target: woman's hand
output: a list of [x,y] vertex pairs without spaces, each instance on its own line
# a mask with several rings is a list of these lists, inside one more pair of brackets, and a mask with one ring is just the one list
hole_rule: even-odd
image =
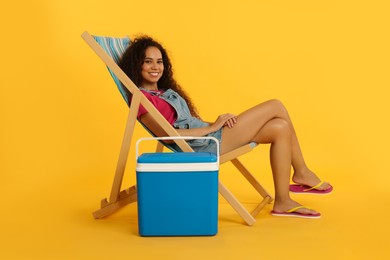
[[223,127],[224,126],[231,128],[237,123],[237,116],[233,114],[227,113],[228,114],[223,114],[218,117],[215,122],[211,125],[215,131],[216,131]]
[[205,136],[209,134],[217,131],[223,127],[225,126],[231,128],[237,123],[237,116],[233,114],[223,114],[218,117],[214,123],[208,122],[207,122],[209,125],[205,127],[194,128],[184,129],[176,129],[176,130],[180,135],[185,136]]

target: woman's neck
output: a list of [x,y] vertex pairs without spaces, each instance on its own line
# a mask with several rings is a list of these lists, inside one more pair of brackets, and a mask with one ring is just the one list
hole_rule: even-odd
[[141,87],[147,90],[158,90],[158,85],[156,84],[141,84]]

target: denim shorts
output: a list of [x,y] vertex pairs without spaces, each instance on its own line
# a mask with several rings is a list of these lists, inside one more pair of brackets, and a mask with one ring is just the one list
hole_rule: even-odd
[[[191,140],[187,142],[190,146],[195,152],[204,152],[217,153],[217,145],[215,141],[214,140],[206,139],[197,139],[195,140]],[[209,134],[208,133],[207,137],[215,137],[219,142],[219,149],[221,149],[222,133],[222,128],[217,131]]]
[[[215,141],[210,139],[196,139],[194,140],[190,140],[186,141],[192,149],[196,152],[208,152],[216,154],[217,152],[217,145]],[[221,151],[222,132],[222,128],[217,131],[206,135],[208,137],[215,137],[219,142],[219,150]],[[173,143],[168,146],[175,151],[180,152],[182,151],[176,143]]]
[[[186,140],[190,147],[196,152],[204,152],[217,153],[217,145],[215,141],[210,139],[195,139],[193,140]],[[184,120],[179,120],[175,122],[174,127],[180,129],[188,129],[205,127],[210,124],[196,118],[192,117]],[[219,143],[220,150],[221,150],[221,146],[222,134],[223,128],[221,128],[217,131],[209,134],[204,137],[213,137],[217,139]],[[171,146],[171,150],[172,148],[176,151],[182,151],[174,142]]]

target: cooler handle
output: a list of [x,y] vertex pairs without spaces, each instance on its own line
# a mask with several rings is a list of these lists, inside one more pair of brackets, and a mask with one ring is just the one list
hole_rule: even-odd
[[215,141],[217,145],[217,150],[218,164],[219,162],[219,140],[214,137],[202,137],[184,136],[179,136],[175,137],[147,137],[138,139],[136,143],[136,159],[138,159],[139,151],[138,149],[140,142],[148,140],[173,140],[182,139],[186,140],[203,139],[209,139]]

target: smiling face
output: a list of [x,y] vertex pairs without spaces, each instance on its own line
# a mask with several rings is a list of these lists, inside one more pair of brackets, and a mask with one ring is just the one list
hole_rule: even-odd
[[162,55],[160,51],[157,47],[151,46],[146,49],[145,54],[145,58],[143,63],[142,66],[141,74],[143,79],[141,86],[149,90],[156,90],[158,89],[157,84],[158,81],[161,77],[163,73],[164,69],[164,67]]

